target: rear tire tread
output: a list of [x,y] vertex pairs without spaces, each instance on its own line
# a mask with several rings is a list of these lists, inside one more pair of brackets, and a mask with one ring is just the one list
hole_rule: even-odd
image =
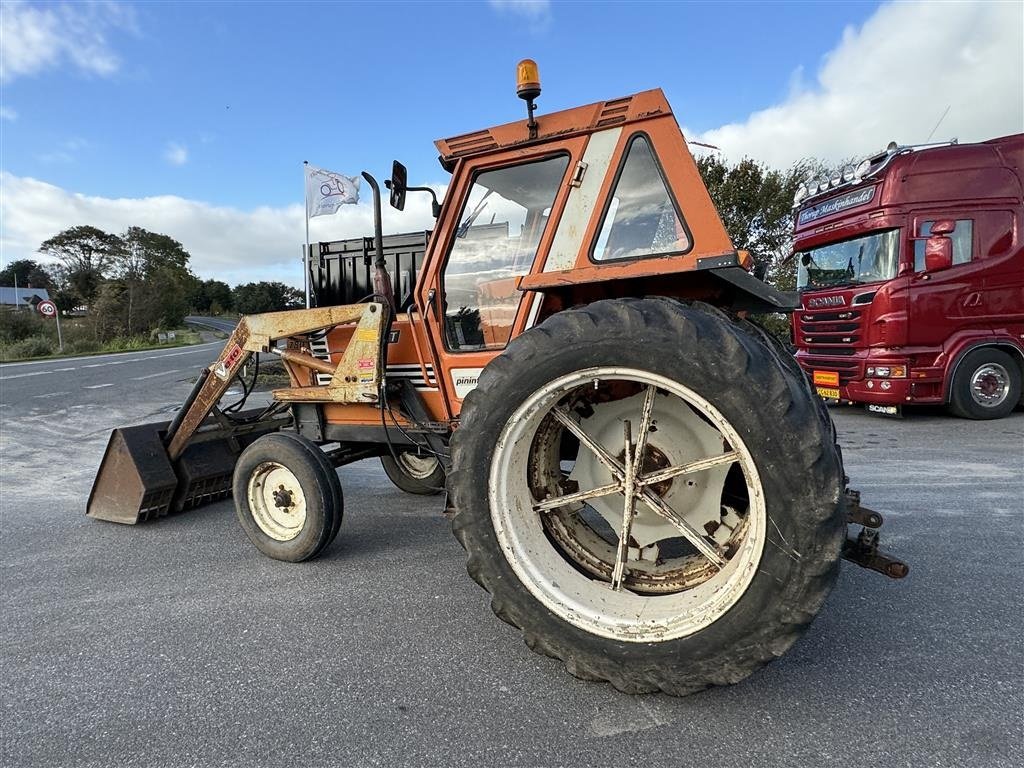
[[[705,304],[685,305],[670,298],[605,300],[554,315],[510,343],[504,354],[483,370],[476,388],[464,399],[460,426],[451,441],[453,471],[448,476],[453,532],[468,553],[467,569],[473,580],[492,595],[491,608],[500,619],[520,629],[529,648],[561,661],[569,673],[584,680],[605,680],[621,691],[635,693],[657,690],[682,696],[715,685],[735,683],[786,652],[810,625],[835,582],[839,568],[839,550],[845,535],[845,512],[842,508],[842,469],[834,428],[824,404],[811,390],[795,361],[790,364],[777,344],[764,331]],[[798,586],[790,583],[770,622],[730,651],[685,674],[667,663],[641,669],[612,658],[577,654],[565,637],[541,635],[524,622],[524,606],[516,599],[501,599],[494,593],[505,591],[500,565],[487,561],[494,554],[478,546],[488,514],[474,516],[469,506],[473,486],[465,468],[480,460],[471,447],[477,421],[483,418],[489,404],[501,398],[506,382],[556,339],[578,338],[587,326],[602,333],[602,338],[637,344],[656,331],[667,327],[680,340],[679,349],[695,345],[721,353],[714,361],[700,360],[709,378],[779,395],[786,400],[779,417],[810,438],[806,444],[779,446],[797,458],[807,487],[835,488],[835,505],[818,511],[810,538],[820,546],[800,556],[801,574]],[[778,535],[769,521],[768,533],[773,542]]]

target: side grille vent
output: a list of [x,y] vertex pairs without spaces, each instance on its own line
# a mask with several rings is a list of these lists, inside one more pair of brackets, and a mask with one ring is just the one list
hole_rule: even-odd
[[450,139],[447,142],[453,153],[457,155],[471,152],[475,152],[492,149],[498,147],[497,143],[488,129]]
[[606,102],[598,118],[597,127],[599,128],[623,122],[626,118],[632,97],[628,97]]

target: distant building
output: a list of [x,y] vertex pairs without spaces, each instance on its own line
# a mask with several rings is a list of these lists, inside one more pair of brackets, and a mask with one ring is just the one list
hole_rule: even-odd
[[47,289],[37,288],[28,288],[0,287],[0,307],[8,307],[19,306],[32,308],[41,301],[50,299]]

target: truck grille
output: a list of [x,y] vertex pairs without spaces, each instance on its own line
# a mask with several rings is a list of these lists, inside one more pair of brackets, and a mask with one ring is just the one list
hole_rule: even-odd
[[800,313],[799,328],[804,346],[810,351],[825,355],[849,356],[855,354],[855,349],[861,345],[862,335],[861,317],[862,312],[858,310],[811,312],[805,310]]

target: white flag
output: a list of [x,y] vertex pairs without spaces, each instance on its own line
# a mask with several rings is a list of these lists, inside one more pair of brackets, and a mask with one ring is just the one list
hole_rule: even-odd
[[307,216],[311,218],[316,216],[334,214],[341,205],[358,203],[360,177],[350,177],[308,165],[306,165],[306,194]]

